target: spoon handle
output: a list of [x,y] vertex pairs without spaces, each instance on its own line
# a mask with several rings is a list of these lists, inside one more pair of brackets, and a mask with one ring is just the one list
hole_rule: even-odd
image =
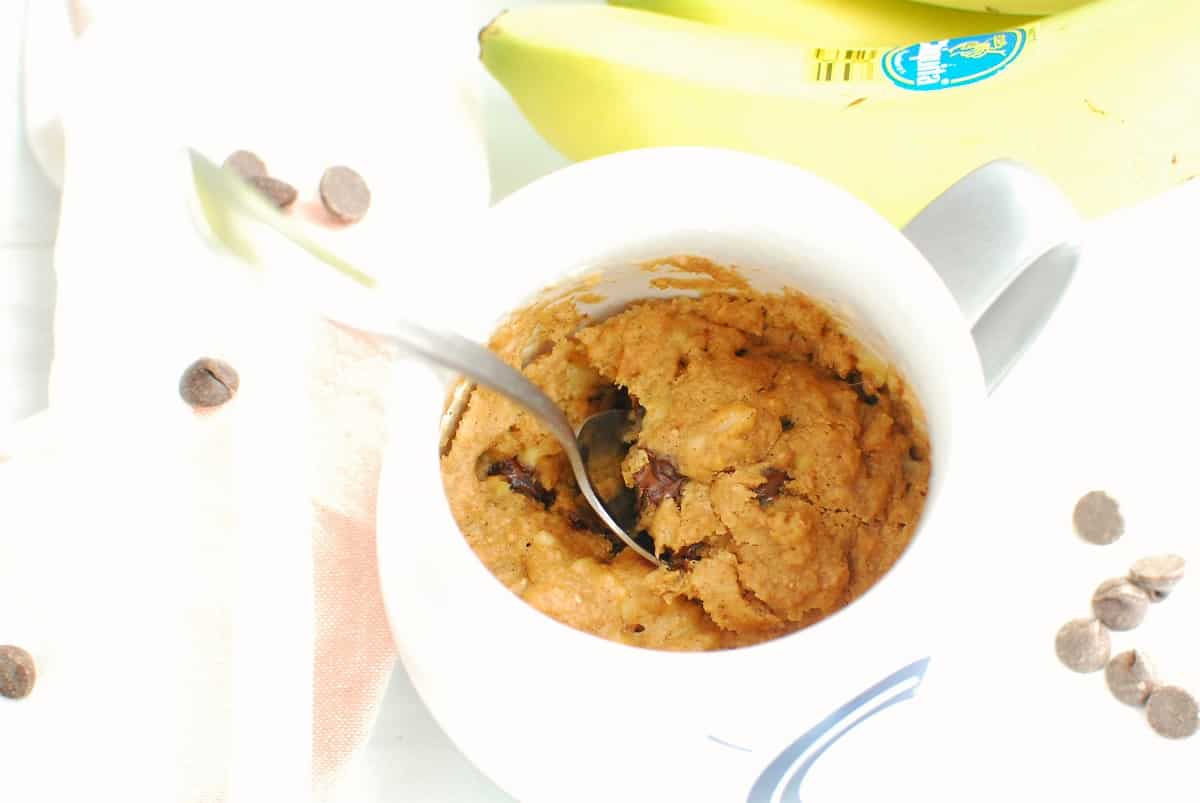
[[[397,322],[386,332],[371,332],[374,336],[390,339],[403,351],[431,363],[458,373],[507,397],[533,414],[559,442],[567,456],[578,486],[588,503],[611,531],[640,556],[659,566],[661,561],[629,536],[611,516],[596,493],[588,475],[573,427],[559,406],[526,377],[480,344],[455,333],[433,331],[409,322]],[[335,322],[345,328],[355,328],[343,322]]]
[[[373,332],[372,334],[390,339],[404,352],[428,362],[453,371],[502,394],[523,407],[539,419],[570,454],[578,451],[572,426],[560,407],[524,375],[510,366],[482,345],[455,333],[433,331],[412,323],[397,322],[386,332]],[[338,322],[342,327],[348,324]]]

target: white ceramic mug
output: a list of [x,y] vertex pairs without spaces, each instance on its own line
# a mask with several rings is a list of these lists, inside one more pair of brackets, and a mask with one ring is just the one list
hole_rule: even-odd
[[[663,296],[632,263],[680,254],[696,254],[739,269],[758,290],[794,287],[822,302],[860,339],[898,367],[922,403],[930,434],[932,475],[925,513],[907,550],[892,570],[854,604],[805,630],[753,647],[713,653],[665,653],[611,643],[560,624],[527,606],[490,575],[463,539],[445,502],[438,465],[439,420],[447,389],[418,364],[398,368],[400,397],[381,488],[378,549],[385,599],[404,666],[430,711],[460,749],[502,788],[526,803],[597,801],[795,801],[813,762],[846,731],[915,694],[939,648],[939,605],[950,541],[963,521],[972,478],[969,465],[988,385],[1003,374],[1047,317],[1074,270],[1074,248],[1056,242],[1071,233],[1075,213],[1037,178],[1012,165],[996,164],[935,203],[902,234],[856,199],[801,170],[759,158],[711,149],[655,149],[626,153],[572,166],[537,182],[496,206],[481,233],[470,232],[472,263],[448,283],[455,291],[443,300],[424,297],[425,317],[485,341],[500,319],[545,287],[580,272],[601,271],[602,314],[635,298]],[[942,278],[913,242],[942,263]]]

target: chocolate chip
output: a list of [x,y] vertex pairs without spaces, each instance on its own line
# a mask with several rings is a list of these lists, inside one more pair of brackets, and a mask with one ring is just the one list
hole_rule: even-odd
[[367,212],[371,201],[371,193],[364,179],[356,172],[345,166],[336,166],[327,169],[322,176],[319,186],[319,192],[322,202],[329,213],[342,222],[351,223],[357,222],[363,218]]
[[785,471],[775,468],[768,468],[762,473],[766,480],[761,484],[753,489],[761,506],[765,507],[778,497],[785,483],[791,479]]
[[1073,515],[1073,520],[1076,531],[1084,540],[1097,545],[1108,545],[1119,539],[1124,534],[1124,522],[1116,501],[1102,491],[1093,491],[1084,495],[1076,504]]
[[279,179],[263,175],[265,176],[252,176],[246,179],[249,184],[256,189],[269,201],[281,209],[289,206],[297,199],[297,190],[289,184]]
[[1082,673],[1094,672],[1104,668],[1110,657],[1111,644],[1108,632],[1096,619],[1076,619],[1065,624],[1057,633],[1055,643],[1056,654],[1061,662],[1071,670]]
[[686,568],[688,564],[702,559],[708,550],[708,545],[702,541],[688,545],[677,552],[669,548],[665,548],[658,556],[666,565],[669,569],[678,571]]
[[744,348],[740,348],[734,351],[734,357],[745,357],[748,353],[748,349]]
[[1136,650],[1128,650],[1113,657],[1106,666],[1105,673],[1106,682],[1114,697],[1125,704],[1139,706],[1145,704],[1156,685],[1156,679],[1154,667],[1144,653]]
[[681,495],[681,489],[685,478],[679,472],[675,464],[667,458],[648,452],[648,463],[635,474],[635,483],[640,493],[642,503],[659,504],[666,499],[678,499]]
[[845,378],[846,383],[854,389],[860,400],[869,406],[874,406],[880,401],[877,395],[866,393],[864,388],[862,374],[857,370],[853,370],[848,372]]
[[536,478],[531,471],[514,458],[510,458],[492,465],[487,472],[489,476],[503,476],[507,481],[511,490],[515,492],[526,496],[538,502],[548,509],[553,503],[556,497],[556,491],[545,489]]
[[651,554],[655,554],[655,545],[652,537],[649,532],[645,530],[641,530],[633,538],[634,542]]
[[1131,568],[1130,575],[1131,582],[1147,591],[1154,603],[1166,598],[1178,583],[1183,578],[1186,562],[1181,556],[1169,554],[1138,559]]
[[1124,578],[1115,578],[1103,582],[1095,591],[1092,600],[1093,614],[1108,628],[1115,631],[1127,631],[1135,628],[1143,622],[1150,605],[1150,597],[1146,591]]
[[179,384],[179,392],[184,401],[195,408],[208,408],[223,405],[234,396],[239,386],[239,378],[235,369],[224,361],[204,356],[189,365],[181,377]]
[[631,627],[632,632],[640,634],[640,633],[644,632],[645,628],[643,624],[636,624]]
[[781,428],[784,433],[791,430],[795,427],[795,423],[793,419],[787,416],[780,417]]
[[23,699],[31,693],[36,681],[36,669],[31,655],[21,648],[11,645],[0,645],[0,696],[11,699]]
[[1167,738],[1180,739],[1192,736],[1200,725],[1200,709],[1195,698],[1182,688],[1175,686],[1166,686],[1153,690],[1147,702],[1147,717],[1150,725],[1159,734]]
[[264,177],[268,175],[265,163],[254,153],[246,150],[236,150],[224,160],[223,166],[243,178],[248,179],[255,177]]

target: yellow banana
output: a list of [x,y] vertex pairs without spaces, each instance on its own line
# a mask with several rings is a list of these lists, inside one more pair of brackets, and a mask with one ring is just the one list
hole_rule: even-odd
[[1016,27],[1032,20],[1029,16],[971,13],[918,4],[904,0],[738,0],[608,0],[610,5],[643,10],[715,25],[729,30],[807,42],[836,42],[844,46],[898,45],[947,37],[957,37]]
[[[916,0],[919,2],[955,10],[1004,14],[1035,15],[1052,15],[1077,8],[1099,0]],[[1152,11],[1154,7],[1152,3],[1147,3],[1147,12]]]
[[1141,0],[1101,0],[1093,5],[1006,32],[889,50],[810,46],[779,42],[647,12],[600,6],[527,7],[504,13],[481,32],[481,58],[539,132],[568,158],[583,159],[616,151],[654,145],[710,145],[750,151],[796,163],[855,193],[896,224],[902,224],[961,175],[994,158],[1009,157],[1026,163],[1058,182],[1085,214],[1097,215],[1156,193],[1200,171],[1200,61],[1193,53],[1200,27],[1200,5],[1192,0],[1157,0],[1149,12]]

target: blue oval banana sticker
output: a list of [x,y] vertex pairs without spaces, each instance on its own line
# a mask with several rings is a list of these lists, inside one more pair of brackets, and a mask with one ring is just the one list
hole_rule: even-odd
[[1024,28],[987,34],[925,42],[891,50],[884,54],[882,61],[884,73],[894,84],[903,89],[915,91],[936,91],[970,84],[985,80],[1001,72],[1021,54],[1029,37]]

